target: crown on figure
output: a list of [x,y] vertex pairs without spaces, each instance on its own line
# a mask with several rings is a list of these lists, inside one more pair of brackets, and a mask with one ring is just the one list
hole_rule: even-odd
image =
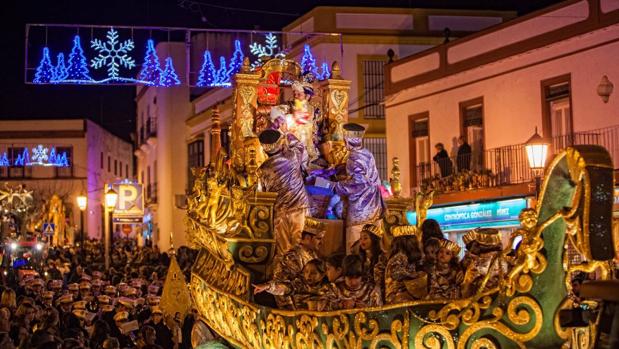
[[381,235],[382,237],[382,230],[377,226],[373,224],[365,224],[362,228],[362,232],[364,231],[375,235],[380,237]]
[[348,123],[343,125],[344,135],[345,138],[363,138],[365,132],[365,128],[361,125],[354,123]]
[[445,239],[441,239],[440,241],[439,239],[439,244],[440,248],[445,248],[452,252],[454,256],[459,254],[461,249],[459,245],[452,241]]
[[417,236],[418,232],[417,227],[413,225],[404,225],[402,226],[392,226],[390,230],[393,237],[406,236]]
[[326,224],[314,218],[310,217],[306,217],[305,220],[303,231],[314,235],[324,236],[326,229]]
[[489,246],[500,245],[501,243],[501,238],[498,230],[491,228],[477,228],[470,231],[463,236],[463,242],[467,245],[472,242],[475,241],[483,245]]

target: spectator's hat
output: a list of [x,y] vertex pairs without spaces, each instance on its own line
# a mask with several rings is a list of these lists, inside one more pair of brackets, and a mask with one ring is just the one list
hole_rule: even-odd
[[109,304],[105,304],[100,307],[101,311],[105,313],[112,312],[115,310],[114,306]]
[[70,294],[65,294],[58,298],[57,303],[60,304],[69,304],[73,302],[73,296]]
[[149,305],[153,306],[154,305],[158,305],[160,302],[160,297],[156,296],[149,296],[147,300]]
[[83,300],[79,301],[77,301],[72,304],[72,309],[85,309],[86,307],[87,301]]
[[81,278],[82,281],[91,281],[92,279],[92,277],[84,273]]
[[162,315],[163,313],[160,307],[158,306],[153,306],[151,309],[151,313],[154,314],[158,314]]
[[314,218],[308,217],[306,217],[303,229],[304,232],[314,235],[323,237],[326,231],[326,224]]
[[130,309],[133,309],[135,305],[134,300],[126,297],[120,297],[118,300],[118,304]]
[[115,322],[127,321],[129,317],[129,313],[126,311],[122,311],[117,313],[116,314],[113,318]]
[[100,295],[98,296],[97,297],[97,301],[101,304],[111,304],[112,300],[111,297],[110,297],[106,295]]
[[145,299],[143,298],[137,298],[134,300],[134,304],[138,305],[140,306],[145,304]]
[[109,286],[105,286],[104,291],[105,294],[111,295],[115,295],[116,293],[116,287],[112,285],[107,285]]
[[61,289],[63,285],[63,281],[61,280],[51,280],[49,284],[49,287],[52,289]]
[[137,296],[138,293],[136,288],[130,287],[126,287],[122,293],[123,295],[129,297]]
[[72,283],[68,285],[68,290],[71,291],[79,291],[79,284],[77,283]]
[[93,289],[94,287],[99,288],[103,286],[103,281],[99,279],[94,279],[92,283],[92,284]]
[[79,289],[82,290],[90,290],[91,288],[91,287],[90,283],[86,281],[82,281],[79,285]]
[[95,298],[94,296],[90,295],[82,297],[82,301],[83,300],[87,302],[90,302],[94,300]]
[[76,317],[82,320],[89,319],[87,318],[92,318],[94,314],[87,311],[88,310],[82,309],[76,309],[71,312],[76,316]]
[[52,291],[45,291],[44,293],[43,291],[42,298],[45,300],[52,300],[54,298],[54,294],[56,294]]

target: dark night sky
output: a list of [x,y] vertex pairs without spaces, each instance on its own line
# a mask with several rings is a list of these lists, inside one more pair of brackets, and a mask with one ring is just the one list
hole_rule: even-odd
[[556,3],[557,0],[386,0],[379,1],[361,0],[278,1],[198,0],[205,4],[285,13],[289,15],[278,14],[254,13],[208,6],[199,6],[206,21],[202,21],[200,12],[181,7],[182,0],[112,0],[102,1],[80,0],[19,0],[9,0],[2,3],[2,47],[0,51],[0,76],[4,82],[0,85],[0,119],[38,118],[71,118],[86,117],[98,122],[111,131],[127,139],[134,128],[134,87],[68,86],[36,86],[24,84],[24,29],[26,23],[67,23],[117,25],[146,25],[228,29],[255,29],[278,30],[315,6],[323,5],[440,8],[515,10],[522,14]]

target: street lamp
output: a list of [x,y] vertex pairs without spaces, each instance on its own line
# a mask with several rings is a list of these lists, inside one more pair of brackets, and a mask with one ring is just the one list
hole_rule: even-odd
[[535,177],[536,195],[539,194],[541,183],[541,178],[543,175],[548,153],[549,142],[538,134],[536,126],[534,135],[525,143],[525,148],[529,165]]
[[84,254],[84,234],[85,236],[84,227],[84,212],[87,207],[87,198],[85,195],[81,194],[76,198],[77,204],[80,210],[80,220],[81,236],[80,240],[81,250],[82,258]]
[[118,193],[110,187],[105,193],[105,210],[106,215],[105,222],[107,223],[105,228],[104,251],[105,265],[106,271],[110,266],[110,255],[112,232],[113,226],[112,217],[112,213],[116,205],[118,197]]

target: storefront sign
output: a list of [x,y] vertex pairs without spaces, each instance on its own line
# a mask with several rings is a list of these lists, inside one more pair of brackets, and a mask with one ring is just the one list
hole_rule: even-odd
[[113,213],[113,219],[114,223],[142,223],[144,214],[143,207],[142,187],[140,184],[127,182],[123,182],[112,185],[114,189],[118,194],[117,203]]
[[[510,227],[519,225],[518,216],[521,210],[527,207],[527,203],[526,199],[511,199],[492,202],[444,207],[430,208],[427,214],[427,218],[436,220],[440,225],[444,232],[466,230],[481,227]],[[416,220],[416,216],[415,212],[407,212],[407,218],[410,224],[415,224]]]

